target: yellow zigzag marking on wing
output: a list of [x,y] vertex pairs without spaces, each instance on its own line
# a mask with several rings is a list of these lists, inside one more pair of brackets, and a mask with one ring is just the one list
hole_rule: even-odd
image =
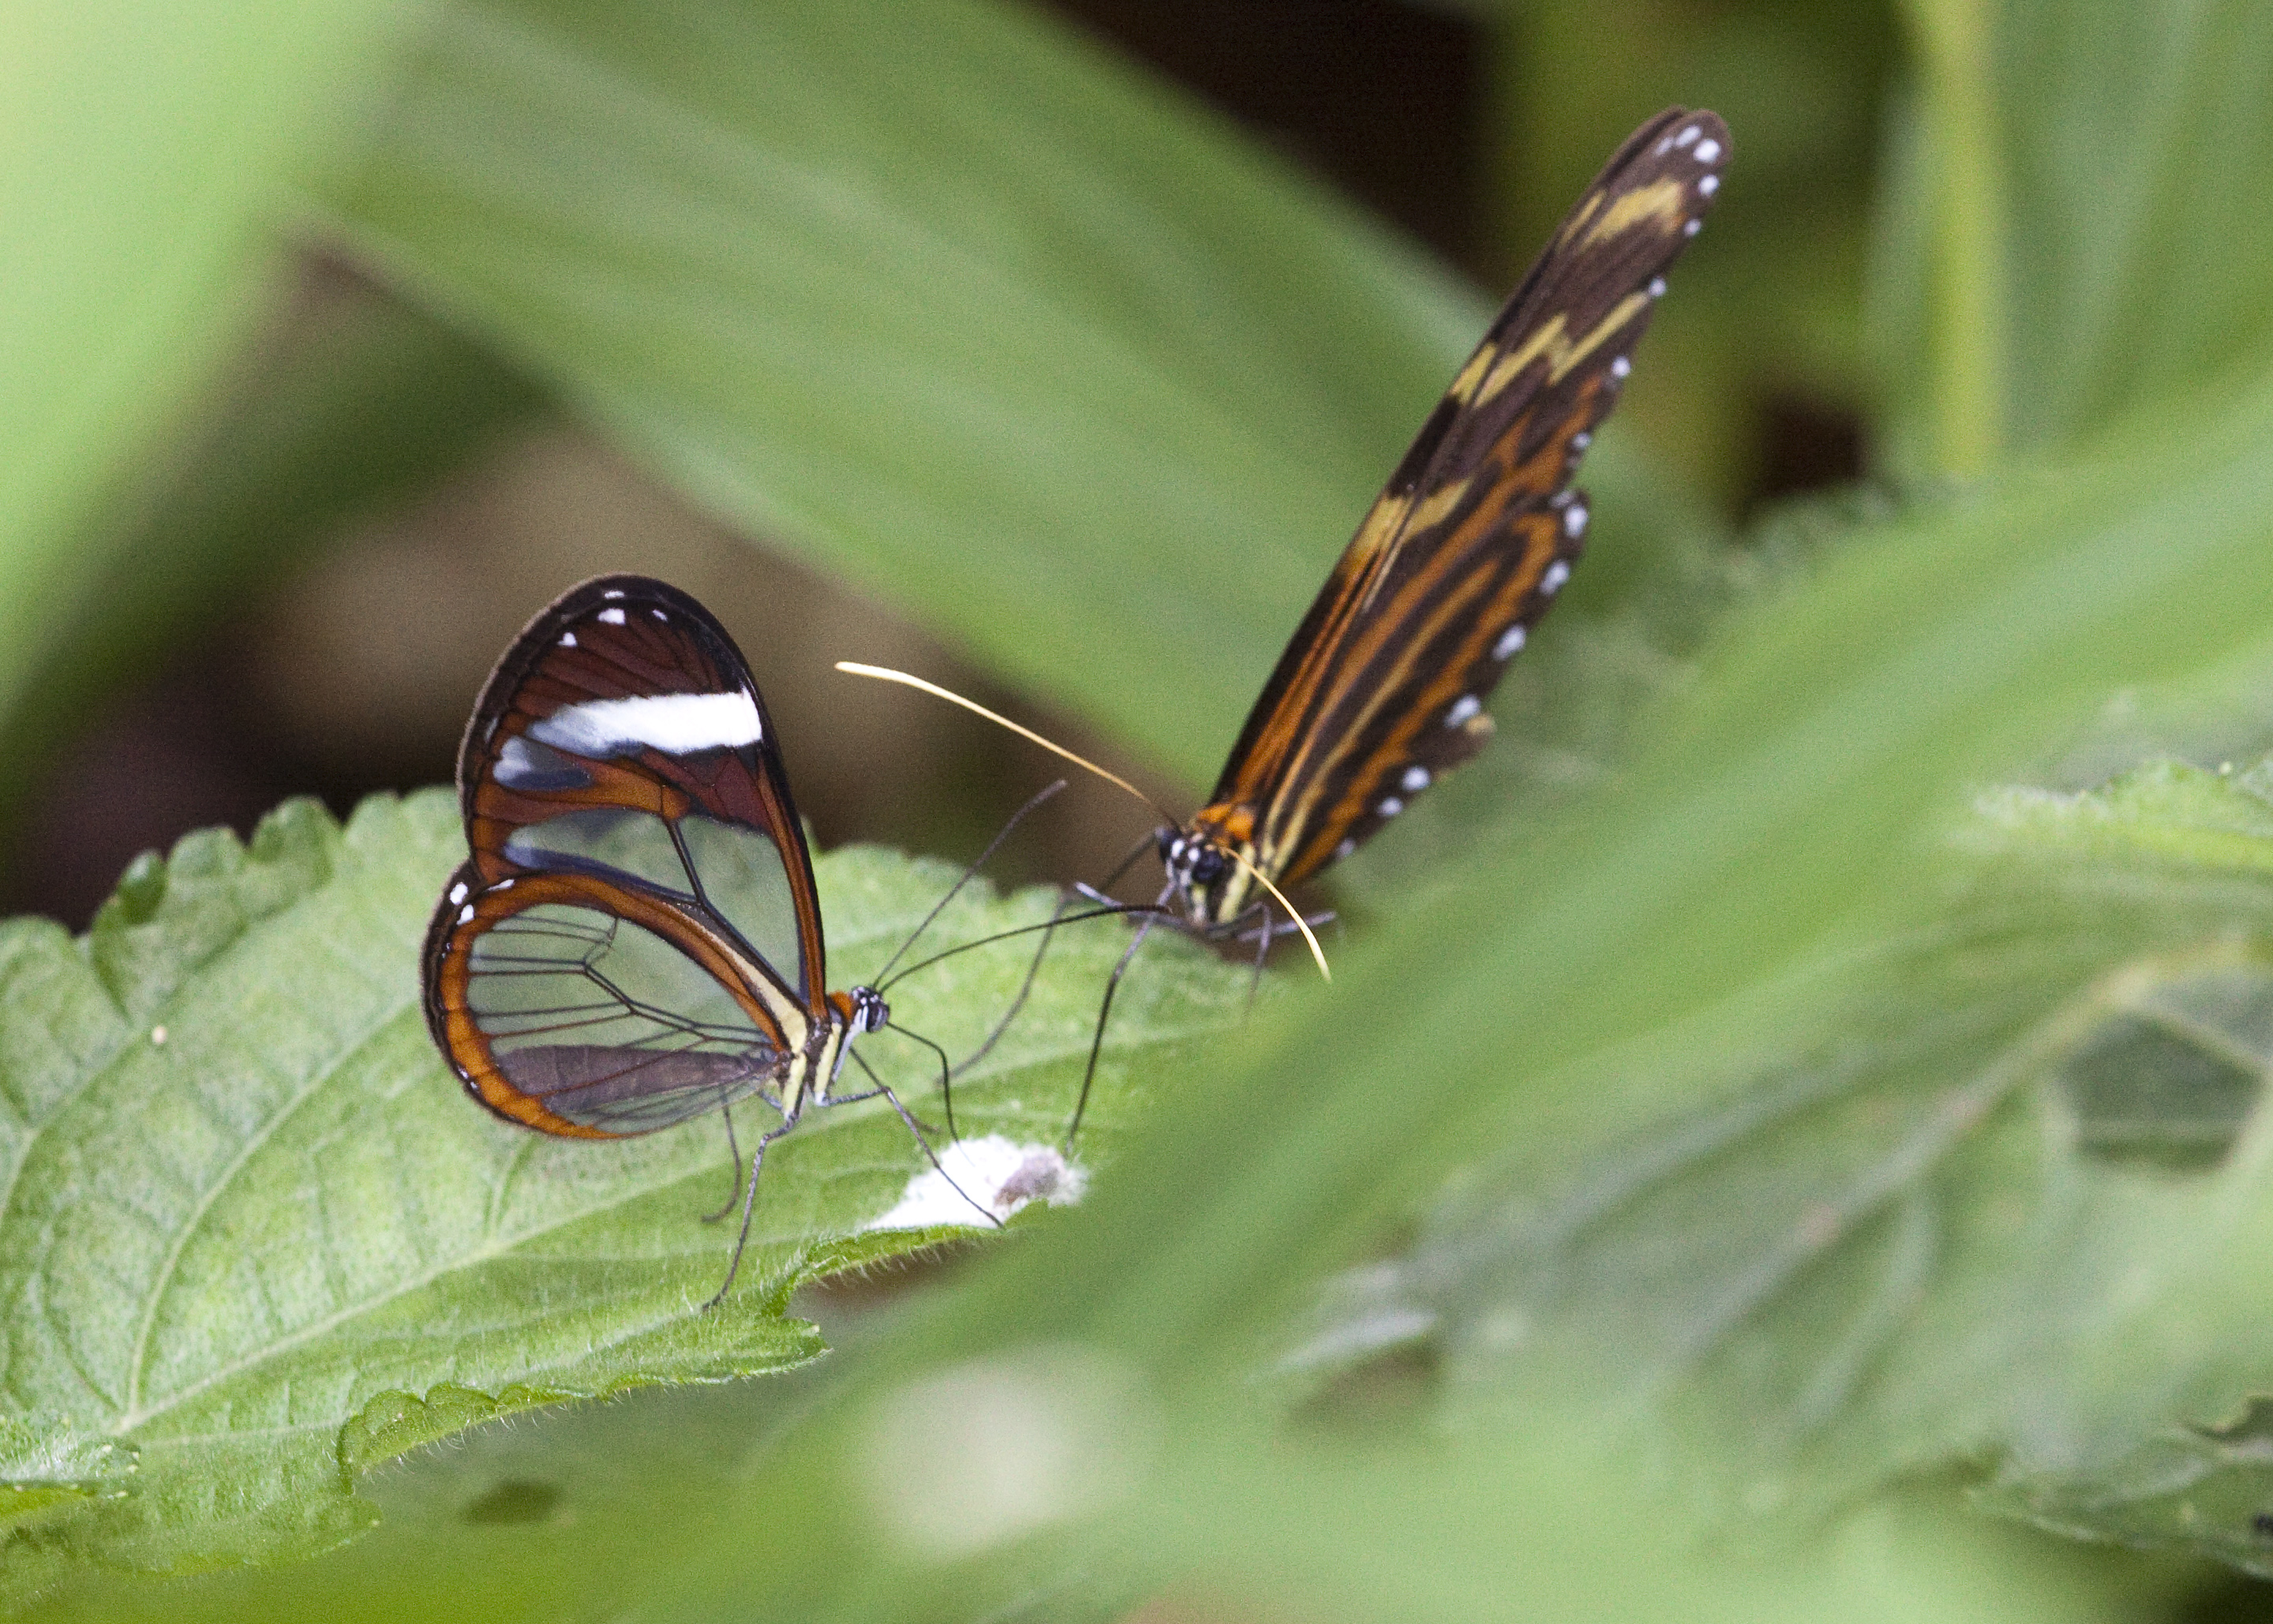
[[1594,327],[1574,343],[1566,335],[1566,318],[1562,311],[1538,327],[1519,348],[1508,353],[1495,364],[1477,392],[1478,402],[1488,402],[1510,385],[1533,361],[1545,359],[1549,383],[1557,382],[1584,362],[1615,333],[1626,326],[1648,302],[1647,293],[1637,290],[1620,301]]
[[1665,233],[1677,230],[1687,217],[1683,183],[1669,175],[1649,185],[1621,194],[1602,215],[1587,226],[1582,246],[1590,248],[1604,237],[1617,236],[1644,223],[1657,223]]

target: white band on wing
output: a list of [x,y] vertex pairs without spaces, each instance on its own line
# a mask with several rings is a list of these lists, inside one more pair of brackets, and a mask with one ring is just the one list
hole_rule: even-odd
[[528,735],[544,744],[589,759],[602,759],[649,747],[672,755],[750,745],[762,738],[762,726],[754,696],[747,690],[731,692],[653,695],[589,701],[564,707],[529,727]]

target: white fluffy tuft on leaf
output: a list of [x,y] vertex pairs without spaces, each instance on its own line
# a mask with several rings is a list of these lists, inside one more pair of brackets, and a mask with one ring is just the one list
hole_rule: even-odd
[[953,1142],[938,1152],[939,1167],[927,1167],[911,1178],[896,1206],[862,1226],[867,1230],[917,1229],[945,1224],[986,1226],[988,1217],[1003,1220],[1036,1198],[1057,1206],[1078,1202],[1087,1185],[1087,1170],[1066,1160],[1054,1146],[1016,1143],[997,1134]]

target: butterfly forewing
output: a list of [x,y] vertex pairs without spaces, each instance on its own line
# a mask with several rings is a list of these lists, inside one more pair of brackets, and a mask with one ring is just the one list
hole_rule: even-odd
[[685,594],[642,577],[606,577],[577,588],[535,619],[499,664],[477,705],[460,753],[461,796],[472,855],[446,891],[429,936],[425,971],[430,1024],[471,1090],[499,1113],[548,1132],[588,1137],[642,1133],[701,1114],[783,1079],[785,1059],[803,1054],[823,1008],[823,954],[810,864],[764,706],[738,651],[710,615]]
[[[1350,543],[1265,685],[1193,831],[1237,850],[1280,885],[1296,884],[1354,849],[1443,771],[1474,753],[1490,734],[1482,704],[1569,574],[1587,530],[1587,502],[1568,484],[1597,426],[1612,408],[1669,266],[1703,219],[1729,151],[1726,130],[1714,114],[1672,109],[1635,132],[1580,199],[1448,390]],[[1220,924],[1255,900],[1236,873],[1194,909]]]
[[587,582],[546,610],[525,630],[486,685],[461,745],[458,779],[474,862],[489,884],[529,869],[583,868],[691,901],[754,950],[783,986],[811,1007],[825,995],[819,915],[808,856],[769,719],[740,654],[710,614],[692,598],[658,581],[625,575]]

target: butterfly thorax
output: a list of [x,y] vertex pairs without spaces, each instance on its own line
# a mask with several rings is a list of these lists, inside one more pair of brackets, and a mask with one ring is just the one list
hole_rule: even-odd
[[1183,828],[1162,827],[1157,836],[1160,857],[1173,890],[1190,924],[1202,929],[1227,924],[1241,917],[1254,904],[1255,894],[1251,867],[1257,859],[1250,839],[1255,819],[1252,809],[1218,803],[1202,810]]
[[889,1007],[877,990],[859,984],[846,992],[829,992],[826,996],[827,1019],[815,1022],[806,1050],[806,1065],[802,1071],[803,1092],[795,1104],[827,1102],[854,1038],[881,1029],[889,1019]]

